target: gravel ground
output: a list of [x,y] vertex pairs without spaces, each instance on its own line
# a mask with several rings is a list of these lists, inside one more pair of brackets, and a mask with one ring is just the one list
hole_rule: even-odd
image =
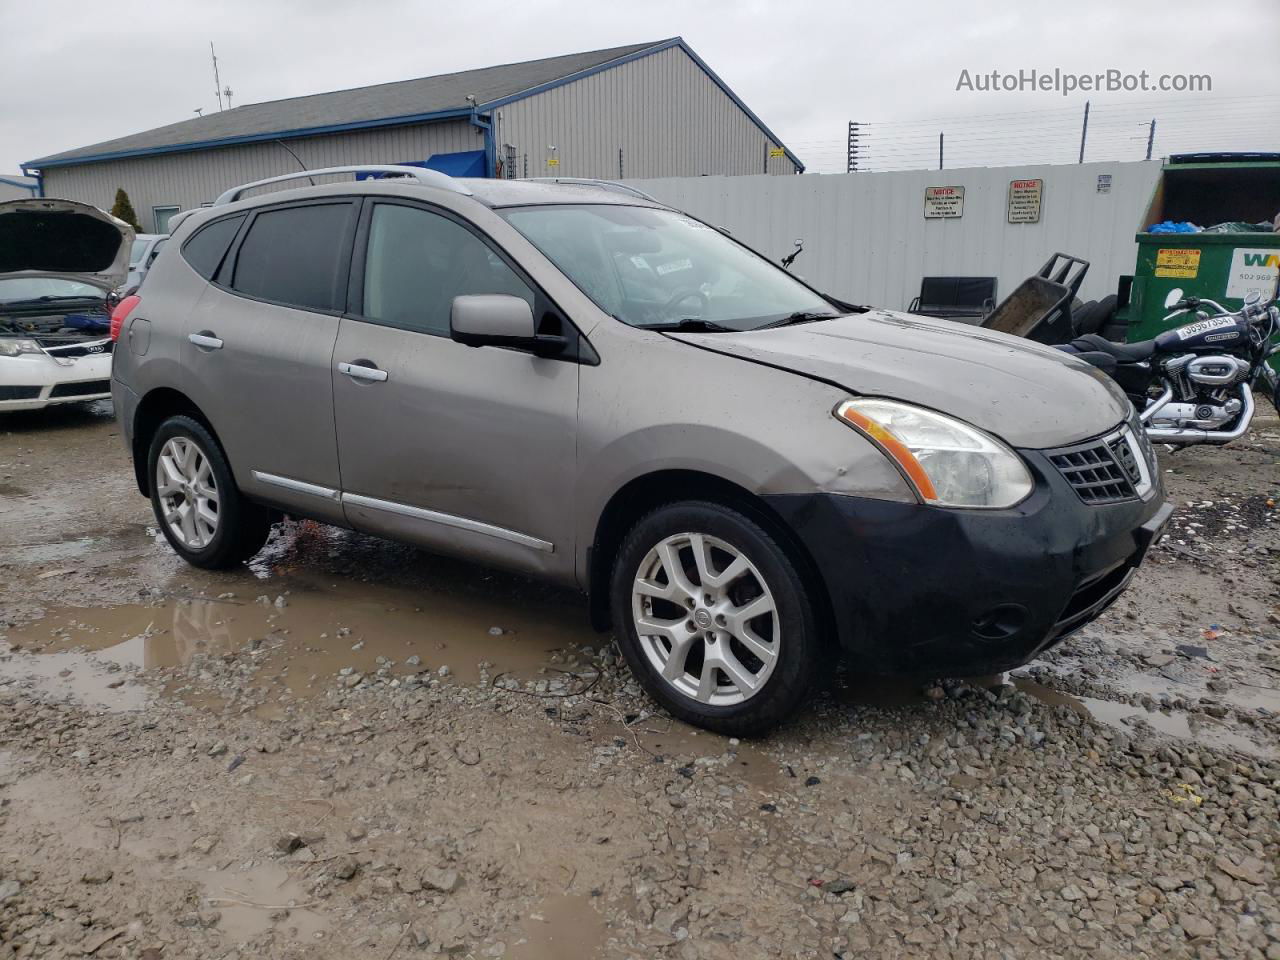
[[1280,958],[1279,790],[1280,775],[1280,423],[1260,419],[1244,444],[1165,456],[1162,466],[1177,512],[1172,533],[1114,609],[1053,653],[1010,676],[893,686],[844,674],[792,723],[765,740],[738,743],[655,716],[575,595],[313,523],[285,523],[248,569],[217,575],[185,568],[156,536],[146,502],[136,495],[109,407],[12,417],[0,424],[0,904],[0,957],[468,957],[551,958],[1154,957]]

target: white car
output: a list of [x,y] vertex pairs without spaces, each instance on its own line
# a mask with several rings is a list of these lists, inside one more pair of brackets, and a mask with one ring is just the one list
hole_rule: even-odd
[[134,232],[125,223],[90,205],[68,200],[33,198],[0,202],[0,412],[39,409],[50,405],[106,399],[110,396],[111,354],[109,293],[126,279]]

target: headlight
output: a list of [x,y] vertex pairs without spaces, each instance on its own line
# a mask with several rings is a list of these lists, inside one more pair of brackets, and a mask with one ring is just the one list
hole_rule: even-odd
[[898,467],[923,501],[939,506],[981,508],[1005,508],[1020,502],[1033,490],[1033,481],[1022,460],[999,440],[963,422],[929,410],[894,401],[879,399],[856,399],[843,402],[834,410],[834,415],[873,441]]
[[38,354],[43,352],[41,348],[36,341],[29,339],[8,339],[0,337],[0,356],[16,357],[22,354]]

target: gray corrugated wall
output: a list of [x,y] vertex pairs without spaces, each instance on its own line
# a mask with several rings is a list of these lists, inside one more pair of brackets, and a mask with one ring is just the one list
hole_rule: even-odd
[[[280,144],[270,142],[48,169],[45,173],[45,195],[88,202],[107,210],[112,206],[117,188],[125,188],[145,231],[154,230],[152,207],[174,204],[184,210],[215,199],[222,191],[239,184],[299,170],[297,162]],[[450,121],[433,124],[365,130],[285,141],[307,167],[316,168],[363,163],[389,163],[427,159],[431,154],[483,149],[483,139],[479,130],[465,121]],[[285,186],[305,185],[305,180]]]
[[[793,269],[820,289],[852,302],[903,310],[918,293],[922,276],[997,276],[999,299],[1058,251],[1092,262],[1080,295],[1087,301],[1116,291],[1119,275],[1133,273],[1137,251],[1135,239],[1161,167],[1157,161],[820,175],[781,178],[751,177],[678,178],[628,181],[662,200],[720,227],[773,259],[782,257],[800,236],[806,244]],[[1007,224],[1007,195],[1011,179],[1043,179],[1042,218],[1037,224]],[[927,186],[965,186],[964,213],[960,219],[924,219],[924,199]],[[1112,176],[1110,192],[1097,192],[1098,175]]]
[[[528,154],[528,176],[619,177],[618,150],[623,150],[623,175],[627,178],[648,177],[761,174],[767,161],[770,174],[794,174],[795,166],[787,157],[767,159],[769,147],[777,147],[719,86],[715,84],[681,48],[673,47],[500,108],[496,141],[500,153],[503,142],[516,146],[516,175],[524,175],[523,155]],[[554,144],[559,166],[548,165]]]

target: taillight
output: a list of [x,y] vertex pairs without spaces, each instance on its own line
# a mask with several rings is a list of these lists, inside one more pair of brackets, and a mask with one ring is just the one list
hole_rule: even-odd
[[124,322],[128,316],[137,306],[140,302],[140,297],[136,295],[131,295],[122,299],[111,313],[110,322],[110,340],[118,341]]

